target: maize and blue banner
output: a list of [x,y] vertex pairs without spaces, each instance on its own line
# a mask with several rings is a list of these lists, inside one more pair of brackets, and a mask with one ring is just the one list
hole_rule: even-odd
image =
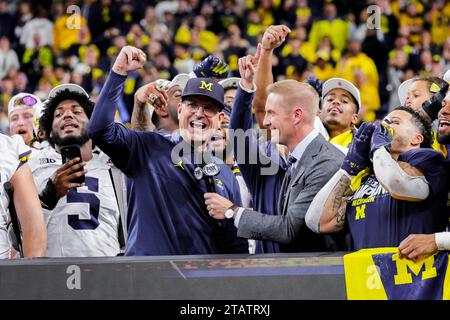
[[344,263],[347,298],[350,300],[427,300],[450,300],[450,292],[449,251],[443,251],[427,258],[415,261],[407,259],[401,259],[398,255],[398,248],[375,248],[373,249],[364,249],[344,256]]

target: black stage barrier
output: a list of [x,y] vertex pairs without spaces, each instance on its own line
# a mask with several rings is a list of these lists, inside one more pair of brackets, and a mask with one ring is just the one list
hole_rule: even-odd
[[86,258],[49,258],[6,260],[0,262],[0,299],[157,299],[180,300],[262,300],[346,299],[343,259],[343,253],[300,253],[294,254],[237,255],[189,256],[129,257]]

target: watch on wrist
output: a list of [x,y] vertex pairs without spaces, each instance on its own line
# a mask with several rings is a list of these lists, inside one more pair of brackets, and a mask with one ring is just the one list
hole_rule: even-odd
[[239,207],[236,205],[234,204],[228,208],[227,209],[224,214],[227,219],[232,219],[234,217],[235,213],[235,212]]

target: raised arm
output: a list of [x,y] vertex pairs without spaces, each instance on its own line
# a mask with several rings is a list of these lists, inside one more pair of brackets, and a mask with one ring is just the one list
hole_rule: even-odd
[[[251,105],[255,88],[254,80],[256,65],[257,67],[261,48],[260,44],[255,55],[248,55],[239,59],[239,66],[241,78],[236,94],[235,98],[230,121],[230,129],[232,129],[230,137],[234,142],[234,154],[237,161],[243,177],[248,187],[252,194],[258,189],[256,187],[259,182],[261,177],[261,168],[275,168],[271,166],[278,166],[279,161],[279,154],[275,152],[268,153],[266,142],[261,143],[257,137],[256,130],[252,130],[252,118]],[[242,135],[240,130],[244,131],[245,137]]]
[[24,164],[12,175],[11,183],[14,189],[14,203],[19,221],[21,225],[23,241],[24,257],[40,257],[45,256],[47,245],[47,232],[44,220],[43,210],[42,210],[35,185],[33,179],[31,171],[28,164]]
[[257,89],[254,98],[253,105],[257,122],[260,128],[264,128],[263,122],[265,114],[265,105],[267,98],[267,94],[266,89],[269,84],[273,83],[272,64],[272,58],[273,50],[281,45],[285,41],[285,37],[292,31],[287,26],[281,25],[275,25],[269,27],[264,33],[262,41],[262,46],[258,66],[256,70],[255,81]]
[[127,162],[129,154],[129,143],[126,138],[129,133],[127,128],[114,122],[114,117],[119,98],[122,92],[127,73],[141,68],[145,62],[145,54],[139,49],[129,46],[125,46],[120,52],[112,68],[112,71],[106,81],[101,91],[89,123],[88,132],[89,136],[93,141],[97,145],[102,149],[102,151],[109,155],[118,167],[124,167]]
[[350,144],[348,152],[339,171],[334,174],[334,175],[317,194],[311,204],[306,215],[306,225],[313,231],[317,233],[328,233],[337,232],[343,229],[345,222],[345,215],[347,204],[345,197],[351,194],[351,180],[363,170],[370,166],[369,154],[370,150],[370,142],[375,126],[372,124],[363,123],[356,133],[352,143]]
[[252,128],[252,120],[251,105],[256,88],[254,83],[256,67],[257,67],[261,50],[261,46],[259,43],[255,56],[249,55],[238,59],[239,69],[241,77],[236,94],[230,120],[230,128],[234,130],[241,129],[245,131]]

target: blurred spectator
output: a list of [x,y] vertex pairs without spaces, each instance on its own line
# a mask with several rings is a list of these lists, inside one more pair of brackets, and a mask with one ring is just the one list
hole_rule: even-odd
[[113,27],[117,26],[119,21],[117,8],[112,0],[101,0],[90,5],[88,21],[89,29],[92,35],[92,38],[95,39],[102,36],[107,30]]
[[53,87],[52,82],[46,79],[41,79],[41,81],[39,81],[37,89],[34,93],[34,95],[38,96],[41,100],[45,100],[48,96],[49,93]]
[[28,83],[28,79],[25,73],[23,72],[18,72],[17,76],[15,78],[14,83],[16,92],[30,92],[31,90],[31,89]]
[[[366,36],[368,29],[367,25],[368,15],[367,8],[365,8],[360,12],[359,19],[359,24],[354,23],[353,21],[350,25],[350,37],[355,39],[361,42],[362,43],[366,37]],[[383,42],[384,38],[384,34],[381,28],[379,29],[374,29],[376,33],[376,36],[379,42]]]
[[230,72],[229,76],[239,76],[238,65],[238,59],[246,54],[248,49],[250,45],[248,41],[241,38],[241,34],[240,30],[238,26],[233,24],[228,27],[228,35],[225,39],[216,49],[223,54],[224,61],[228,64],[230,68]]
[[296,3],[296,12],[295,10],[296,16],[296,24],[299,25],[310,28],[310,26],[312,15],[311,9],[308,5],[308,1],[306,0],[297,0]]
[[143,19],[140,22],[141,27],[142,27],[148,35],[151,32],[155,25],[156,25],[160,23],[160,21],[153,6],[147,6],[145,10],[145,14]]
[[405,4],[405,5],[400,12],[399,16],[399,20],[400,26],[408,26],[411,32],[409,40],[413,43],[417,43],[421,42],[423,29],[425,22],[423,15],[423,5],[418,1],[412,1]]
[[443,58],[445,65],[444,69],[449,71],[450,67],[450,37],[447,37],[447,38],[443,46],[442,58]]
[[[24,25],[20,39],[20,44],[24,46],[27,50],[32,49],[37,49],[37,46],[41,47],[52,46],[53,42],[53,23],[47,18],[48,14],[47,9],[40,5],[38,5],[36,9],[36,13],[34,18],[30,20]],[[39,37],[39,42],[36,41],[36,35],[40,36]]]
[[[15,28],[14,30],[14,34],[15,38],[20,39],[24,27],[27,22],[30,21],[33,17],[31,10],[31,5],[29,2],[25,1],[21,1],[19,4],[18,11],[18,15]],[[2,20],[4,18],[0,18],[1,21]]]
[[127,39],[127,44],[135,46],[141,48],[149,44],[150,40],[149,38],[144,32],[142,28],[139,24],[133,24],[130,29],[126,37]]
[[10,39],[12,39],[14,30],[15,20],[12,14],[8,12],[7,8],[8,2],[5,0],[0,0],[0,37],[4,36]]
[[408,57],[406,53],[402,50],[394,50],[388,62],[389,67],[388,68],[388,89],[390,93],[389,104],[389,110],[392,110],[397,107],[401,105],[400,101],[397,94],[398,88],[403,81],[407,80],[405,70],[407,66],[408,62]]
[[3,79],[9,71],[9,70],[13,68],[18,69],[20,68],[18,57],[15,51],[10,48],[10,43],[9,39],[5,36],[0,37],[0,79]]
[[276,12],[277,16],[277,21],[281,24],[288,26],[289,28],[293,28],[296,22],[297,17],[296,6],[295,0],[284,0],[282,4],[278,11]]
[[274,13],[278,7],[280,3],[280,1],[268,0],[260,0],[259,5],[256,10],[257,10],[258,14],[261,18],[262,26],[263,24],[266,28],[267,27],[274,24],[275,22],[275,18]]
[[199,45],[207,51],[207,53],[212,53],[218,43],[218,37],[212,32],[206,29],[207,25],[206,19],[204,17],[200,16],[196,16],[194,19],[192,31],[196,32],[198,34],[199,40]]
[[[310,42],[306,41],[307,35],[306,29],[301,26],[296,26],[296,29],[289,34],[289,40],[286,44],[282,49],[280,54],[282,58],[283,57],[287,56],[292,53],[293,49],[291,43],[291,39],[295,39],[300,40],[299,47],[299,53],[308,61],[312,63],[316,61],[315,50]],[[293,45],[297,48],[297,43]]]
[[431,3],[430,17],[431,23],[431,30],[432,42],[439,46],[443,45],[445,40],[450,33],[450,2],[443,0],[438,0]]
[[314,74],[316,77],[322,81],[325,81],[333,77],[335,72],[333,65],[330,62],[330,58],[329,54],[323,51],[319,51],[317,54],[317,59],[314,65]]
[[289,39],[289,44],[291,51],[289,54],[281,59],[281,65],[283,69],[283,73],[290,79],[295,79],[300,81],[301,75],[306,68],[307,64],[307,60],[300,55],[301,42],[302,41],[296,38]]
[[337,16],[337,9],[335,4],[331,2],[326,2],[323,8],[324,16],[322,20],[319,20],[313,23],[312,28],[309,35],[309,40],[316,49],[320,40],[325,36],[329,36],[334,47],[338,49],[339,51],[343,51],[347,43],[349,35],[349,23],[342,19]]
[[[221,3],[216,10],[213,10],[214,16],[209,15],[210,18],[214,18],[209,20],[210,24],[213,20],[215,22],[211,24],[210,29],[217,34],[222,33],[226,30],[229,30],[230,25],[240,25],[240,21],[239,16],[236,11],[236,6],[234,0],[226,0],[221,2]],[[211,6],[210,8],[206,7],[207,8],[202,8],[202,12],[210,13]],[[209,17],[202,14],[205,18]]]
[[253,46],[257,45],[259,35],[264,32],[265,28],[261,23],[261,19],[257,11],[253,10],[250,10],[247,16],[246,27],[244,36]]
[[66,50],[74,44],[78,44],[80,39],[80,34],[79,30],[84,29],[87,24],[87,20],[83,17],[73,12],[69,12],[67,8],[78,3],[79,1],[73,0],[66,1],[65,9],[62,16],[56,19],[53,30],[54,34],[53,49],[56,55],[61,50]]
[[36,85],[41,75],[43,68],[48,67],[53,65],[53,53],[51,49],[48,45],[42,45],[40,33],[36,32],[33,37],[34,45],[26,50],[22,58],[22,69],[29,75],[29,79],[32,86]]
[[119,22],[118,26],[122,34],[128,33],[131,26],[139,22],[143,15],[144,7],[143,1],[129,0],[120,0],[118,11]]
[[336,77],[341,77],[355,84],[361,92],[362,100],[362,107],[361,109],[365,115],[364,119],[367,121],[371,121],[375,120],[375,111],[379,109],[380,103],[378,88],[379,81],[378,74],[375,64],[371,58],[361,51],[361,43],[354,39],[350,39],[348,51],[344,54],[341,60],[337,63],[336,70]]
[[9,101],[15,92],[13,92],[14,88],[14,84],[12,80],[8,78],[4,78],[1,82],[0,89],[1,89],[0,102],[1,109],[0,116],[0,129],[1,133],[9,134],[9,127],[8,106]]
[[188,46],[183,44],[179,44],[175,43],[174,46],[174,51],[175,59],[173,64],[176,69],[177,69],[178,73],[188,73],[192,71],[194,67],[195,63],[195,62],[191,57],[188,51]]

